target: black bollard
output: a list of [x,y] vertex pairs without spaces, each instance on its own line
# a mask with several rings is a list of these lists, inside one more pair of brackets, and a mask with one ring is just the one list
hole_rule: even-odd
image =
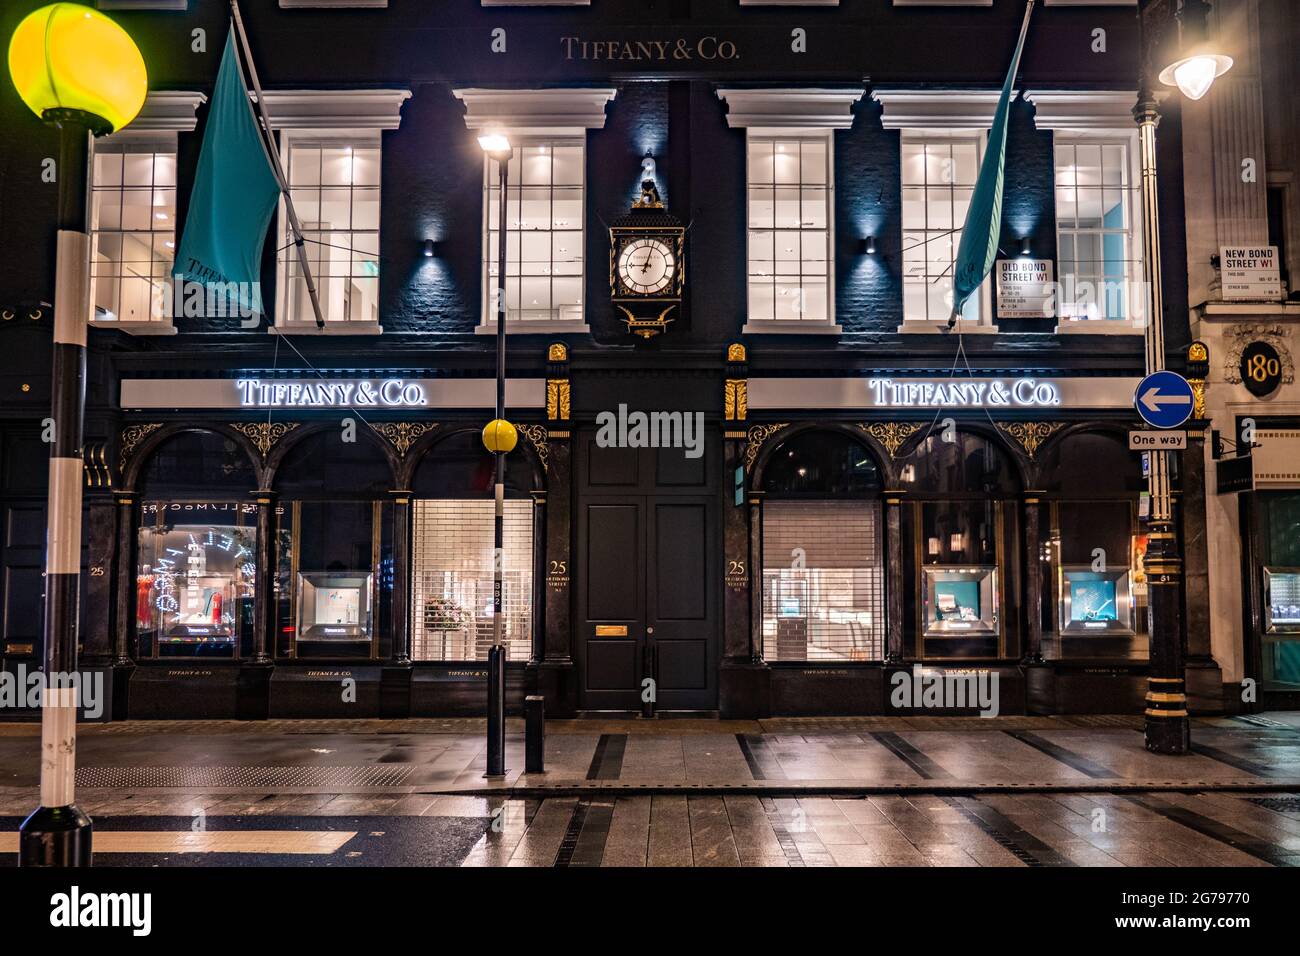
[[506,772],[504,761],[504,739],[505,723],[504,708],[505,686],[505,664],[506,648],[502,645],[494,645],[489,649],[488,668],[487,760],[487,777],[503,776]]
[[526,747],[525,773],[545,773],[545,745],[544,700],[543,696],[527,696],[524,702]]

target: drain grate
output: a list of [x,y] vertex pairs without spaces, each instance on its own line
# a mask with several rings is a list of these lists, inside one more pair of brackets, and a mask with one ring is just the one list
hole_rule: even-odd
[[1256,797],[1246,798],[1248,802],[1279,813],[1300,814],[1300,797]]
[[153,766],[81,767],[76,771],[76,786],[88,788],[187,788],[220,787],[267,789],[282,787],[384,787],[400,785],[413,770],[415,765],[384,764],[372,766]]

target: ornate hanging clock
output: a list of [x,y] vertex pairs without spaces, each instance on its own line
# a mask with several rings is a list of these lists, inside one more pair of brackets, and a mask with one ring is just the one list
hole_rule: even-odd
[[669,314],[681,306],[684,284],[685,228],[680,221],[666,211],[655,186],[653,159],[646,157],[640,196],[633,204],[629,213],[615,220],[610,227],[610,275],[611,301],[622,313],[629,333],[648,339],[666,330],[668,324],[676,319]]

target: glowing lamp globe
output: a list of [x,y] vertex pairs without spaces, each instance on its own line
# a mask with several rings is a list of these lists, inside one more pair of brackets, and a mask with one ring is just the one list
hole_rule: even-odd
[[1190,100],[1199,100],[1208,92],[1215,79],[1227,72],[1233,64],[1233,59],[1225,55],[1208,53],[1202,53],[1179,60],[1165,68],[1159,75],[1160,82],[1166,85],[1175,86]]
[[147,92],[147,72],[143,57],[131,37],[115,22],[98,11],[79,4],[59,2],[38,9],[22,20],[11,38],[8,53],[9,72],[18,93],[27,106],[45,121],[79,120],[98,135],[121,129],[132,121],[143,106]]
[[502,419],[497,419],[487,424],[482,433],[483,442],[488,451],[494,453],[509,453],[517,444],[517,431],[514,425]]

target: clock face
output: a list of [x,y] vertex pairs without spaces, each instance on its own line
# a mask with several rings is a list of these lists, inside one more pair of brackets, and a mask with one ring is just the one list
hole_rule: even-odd
[[666,241],[654,237],[630,240],[620,250],[617,265],[619,277],[625,290],[631,294],[648,296],[660,293],[669,287],[673,280],[676,268],[675,256],[671,247]]

